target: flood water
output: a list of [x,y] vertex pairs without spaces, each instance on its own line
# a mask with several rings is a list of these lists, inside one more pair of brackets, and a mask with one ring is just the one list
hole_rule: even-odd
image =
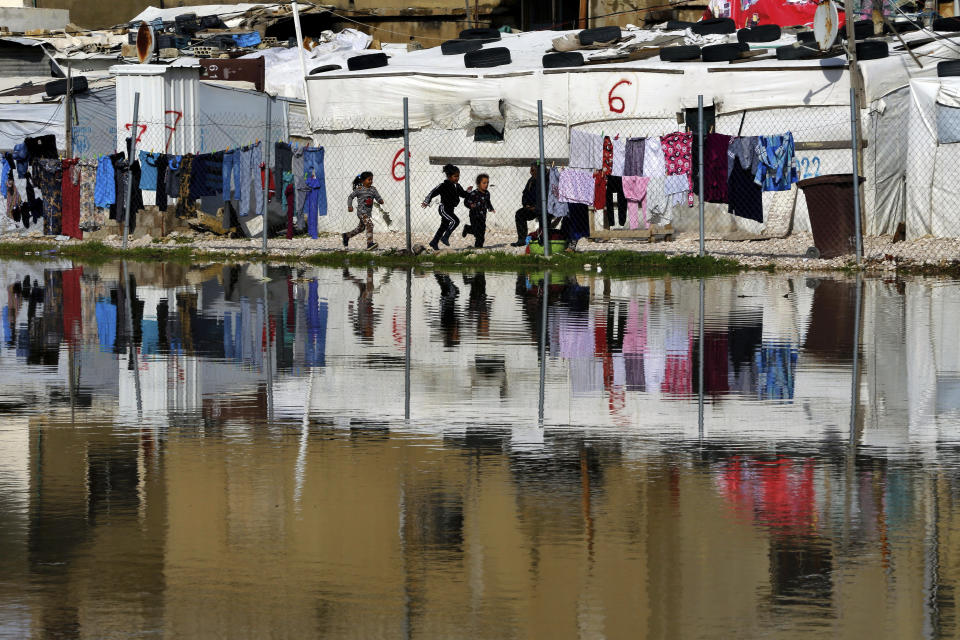
[[0,289],[0,638],[956,638],[960,560],[960,284],[934,279],[867,279],[750,274],[704,280],[672,278],[612,280],[601,274],[442,273],[366,268],[316,269],[210,266],[1,262]]

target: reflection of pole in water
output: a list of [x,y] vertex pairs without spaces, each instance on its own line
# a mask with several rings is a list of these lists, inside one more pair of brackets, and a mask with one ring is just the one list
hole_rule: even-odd
[[[273,403],[273,381],[272,370],[273,366],[270,327],[268,295],[267,281],[266,276],[263,282],[264,329],[266,356],[265,360],[267,381],[267,417],[268,421],[272,421],[274,416]],[[266,274],[267,265],[263,265],[264,277]]]
[[404,384],[405,404],[404,416],[406,421],[410,419],[411,388],[410,390],[411,370],[411,308],[412,286],[412,269],[408,267],[406,275],[406,298],[405,321],[405,380]]
[[133,326],[132,313],[131,283],[129,269],[125,259],[122,263],[124,276],[123,281],[125,310],[127,329],[127,338],[130,351],[130,360],[134,372],[134,376],[136,399],[136,403],[138,414],[138,418],[142,418],[142,395]]
[[542,286],[540,339],[539,343],[540,359],[539,392],[538,415],[538,424],[543,427],[544,418],[545,398],[546,349],[546,342],[548,315],[548,298],[550,283],[550,271],[546,269]]
[[850,445],[855,444],[857,437],[856,418],[859,399],[859,358],[862,280],[862,275],[858,272],[856,276],[854,319],[854,330],[852,352],[852,374],[850,408],[849,439]]
[[698,433],[701,440],[704,434],[704,360],[705,356],[704,319],[705,283],[703,278],[699,279],[699,340],[698,385]]

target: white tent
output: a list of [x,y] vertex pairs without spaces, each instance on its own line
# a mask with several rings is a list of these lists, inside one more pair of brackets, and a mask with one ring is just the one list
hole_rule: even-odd
[[960,140],[950,132],[957,130],[956,124],[960,113],[960,76],[914,80],[909,83],[909,146],[905,153],[907,193],[906,208],[906,229],[908,238],[917,238],[929,235],[940,237],[960,237],[960,185],[955,172],[960,160]]
[[[483,47],[508,47],[513,62],[490,69],[466,69],[461,55],[443,56],[439,47],[391,58],[388,66],[362,71],[333,71],[309,76],[307,84],[311,106],[314,143],[326,147],[328,201],[336,205],[321,227],[338,230],[352,221],[338,204],[346,200],[350,177],[365,169],[397,178],[395,154],[403,145],[399,140],[367,140],[365,132],[402,129],[402,99],[408,98],[411,133],[411,171],[418,193],[440,177],[437,157],[528,157],[536,155],[537,100],[543,101],[548,157],[565,158],[570,128],[622,133],[626,135],[662,135],[683,127],[677,115],[696,106],[699,94],[716,109],[716,131],[729,134],[758,135],[791,131],[802,149],[803,176],[851,172],[849,73],[844,57],[793,61],[779,60],[770,54],[734,63],[664,62],[658,58],[560,69],[543,69],[541,57],[552,48],[552,39],[574,32],[503,33],[501,41]],[[904,35],[923,64],[921,68],[894,39],[889,57],[861,62],[866,99],[860,122],[866,145],[861,173],[866,176],[866,234],[890,234],[903,219],[908,88],[911,79],[936,76],[936,61],[960,57],[960,48],[942,40],[920,43],[929,33],[921,32]],[[764,194],[764,212],[779,213],[770,219],[793,218],[793,230],[809,230],[805,200],[794,191]],[[769,232],[761,225],[726,214],[726,206],[708,206],[712,229]],[[639,47],[655,38],[674,36],[679,45],[690,38],[690,33],[630,29],[620,47]],[[477,125],[491,122],[506,132],[502,143],[473,143],[471,132]],[[515,183],[517,168],[509,176],[497,168],[490,171],[494,184]],[[382,192],[386,186],[394,202],[402,202],[402,184],[377,182]],[[680,230],[695,222],[692,212],[680,211],[673,224]],[[615,51],[583,51],[586,57],[611,56]],[[489,165],[462,168],[469,176]],[[339,153],[349,153],[346,164],[336,160]],[[776,46],[796,40],[786,35]]]

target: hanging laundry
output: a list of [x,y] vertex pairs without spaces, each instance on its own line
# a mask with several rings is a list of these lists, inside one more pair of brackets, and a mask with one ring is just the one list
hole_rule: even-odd
[[763,222],[762,187],[754,181],[754,177],[757,173],[759,164],[758,149],[758,142],[756,137],[732,138],[728,151],[728,185],[727,192],[729,204],[728,211],[732,214],[759,222]]
[[82,239],[82,233],[80,229],[80,212],[81,168],[78,158],[64,159],[62,163],[62,210],[61,233],[76,239]]
[[711,133],[706,136],[704,144],[704,198],[706,202],[719,203],[727,203],[728,167],[727,157],[731,136],[715,133]]
[[554,166],[549,172],[549,185],[547,203],[547,211],[550,216],[557,218],[561,218],[568,215],[568,205],[560,199],[560,170]]
[[[666,176],[679,175],[685,175],[688,181],[687,198],[688,206],[692,207],[694,203],[692,176],[692,151],[693,133],[688,133],[675,132],[661,137],[661,144],[665,160]],[[679,204],[676,192],[667,192],[673,195],[672,199],[675,204]]]
[[640,176],[644,175],[643,171],[644,165],[644,138],[628,138],[625,143],[623,176]]
[[7,216],[17,222],[20,222],[22,199],[16,185],[12,170],[7,176],[5,183],[7,192],[6,199],[6,210]]
[[755,175],[755,182],[762,187],[764,191],[789,191],[798,180],[794,141],[791,131],[782,135],[762,136],[758,139],[757,151],[759,162],[759,166]]
[[160,211],[164,212],[168,209],[167,182],[166,177],[169,167],[169,157],[165,154],[159,154],[156,159],[156,180],[155,203]]
[[605,217],[604,215],[605,225],[609,227],[616,225],[623,226],[627,224],[628,206],[627,197],[624,192],[623,183],[623,178],[611,174],[606,180]]
[[580,169],[566,169],[560,172],[560,184],[559,193],[561,202],[592,205],[594,198],[594,180],[591,172]]
[[49,159],[54,159],[58,158],[58,154],[55,135],[49,134],[44,136],[34,137],[27,137],[24,142],[28,156],[30,160]]
[[81,161],[80,208],[80,228],[85,231],[93,231],[102,227],[106,218],[103,210],[96,206],[96,189],[98,170],[98,161]]
[[158,174],[158,170],[157,165],[161,158],[162,154],[142,151],[139,151],[138,155],[141,168],[141,189],[154,191],[157,190]]
[[625,152],[626,148],[626,140],[622,138],[618,137],[612,140],[612,146],[613,156],[612,169],[610,175],[620,177],[624,175],[626,156]]
[[43,203],[44,235],[60,235],[62,230],[62,169],[60,159],[43,159],[37,161],[38,175],[38,183]]
[[305,220],[302,215],[305,198],[307,193],[305,167],[305,148],[299,146],[294,149],[292,161],[292,171],[294,179],[295,199],[294,209],[298,227],[302,228]]
[[7,177],[11,174],[12,169],[7,158],[10,154],[5,154],[0,164],[0,196],[7,198]]
[[647,187],[648,221],[652,224],[668,224],[672,218],[672,209],[668,204],[665,185],[666,177],[665,160],[661,145],[661,139],[655,136],[644,140],[643,176],[651,179]]
[[[287,220],[286,235],[287,240],[294,238],[294,220],[295,198],[295,188],[292,172],[287,172],[284,177],[286,185],[284,192],[284,196]],[[289,181],[285,180],[288,174],[290,177]]]
[[[263,164],[262,159],[261,143],[258,142],[250,147],[249,168],[249,181],[253,186],[253,191],[252,212],[258,215],[264,215],[263,184],[261,170]],[[248,215],[251,211],[241,209],[240,215]]]
[[25,142],[14,146],[13,155],[15,162],[18,176],[21,180],[27,178],[29,156]]
[[[308,223],[308,231],[311,238],[318,239],[318,217],[320,214],[321,198],[325,201],[324,185],[321,179],[314,177],[310,177],[306,179],[306,184],[310,189],[305,202],[305,210]],[[323,216],[327,212],[323,210]]]
[[95,206],[105,208],[115,204],[116,200],[115,174],[112,162],[110,157],[104,156],[99,158],[97,166],[95,189]]
[[284,173],[292,171],[292,165],[293,151],[290,144],[283,142],[276,142],[274,146],[274,175],[282,177]]
[[631,229],[638,229],[640,225],[640,212],[642,206],[642,219],[644,228],[649,228],[647,216],[647,188],[650,181],[649,177],[628,176],[623,177],[623,191],[627,200],[627,218]]
[[176,216],[180,218],[192,217],[196,215],[196,205],[195,200],[191,198],[190,190],[192,179],[192,168],[195,157],[191,154],[186,154],[180,160],[180,165],[176,172],[179,179],[177,189],[178,198],[176,210]]
[[[318,216],[323,217],[327,215],[327,197],[325,185],[325,172],[324,165],[325,151],[323,147],[307,147],[304,151],[304,170],[306,182],[304,185],[312,190],[306,195],[313,194],[315,189],[319,189],[316,194],[317,200],[315,207],[318,213]],[[314,188],[310,186],[309,181],[311,177],[316,179],[319,183],[319,187]],[[303,207],[306,209],[306,202]]]
[[573,168],[592,169],[601,169],[603,150],[603,139],[598,135],[574,129],[570,131],[570,141],[569,166]]

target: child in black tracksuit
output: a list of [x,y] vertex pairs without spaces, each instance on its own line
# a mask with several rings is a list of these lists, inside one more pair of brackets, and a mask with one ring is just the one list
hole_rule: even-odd
[[469,193],[464,202],[468,209],[470,224],[463,227],[463,238],[472,233],[475,238],[475,248],[482,248],[484,244],[487,212],[495,213],[491,203],[490,194],[488,190],[489,178],[488,174],[478,174],[476,181],[477,188]]
[[429,193],[423,202],[421,207],[426,208],[434,197],[440,196],[439,212],[441,217],[440,226],[429,244],[434,250],[438,250],[440,241],[449,246],[449,238],[460,222],[454,211],[461,198],[467,197],[472,187],[465,191],[459,184],[460,170],[452,164],[446,164],[443,169],[446,179]]

